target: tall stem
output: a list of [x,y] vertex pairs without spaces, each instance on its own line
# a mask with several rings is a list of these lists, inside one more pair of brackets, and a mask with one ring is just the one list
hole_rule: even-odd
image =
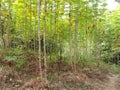
[[42,79],[42,74],[41,61],[41,36],[40,38],[41,31],[40,27],[41,23],[40,20],[41,8],[41,0],[38,0],[38,34],[39,46],[38,52],[39,64],[39,74]]
[[44,42],[44,68],[45,66],[44,72],[45,78],[47,78],[46,73],[46,66],[47,68],[46,59],[46,26],[47,28],[46,23],[46,16],[47,4],[47,0],[45,0],[45,4],[44,13],[44,34],[43,38]]

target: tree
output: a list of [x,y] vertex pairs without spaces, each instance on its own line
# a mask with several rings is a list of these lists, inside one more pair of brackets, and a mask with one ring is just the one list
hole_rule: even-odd
[[41,72],[39,72],[41,79],[42,77],[42,71],[41,58],[41,35],[40,37],[41,31],[40,27],[41,23],[40,20],[41,8],[41,2],[43,1],[39,0],[38,1],[38,34],[39,46],[38,54],[40,55],[38,55],[39,61],[39,71]]
[[45,0],[44,15],[44,33],[43,37],[44,41],[44,68],[45,68],[44,72],[45,78],[47,78],[46,74],[47,72],[46,67],[47,69],[46,56],[46,27],[47,29],[46,20],[46,16],[47,4],[47,0]]

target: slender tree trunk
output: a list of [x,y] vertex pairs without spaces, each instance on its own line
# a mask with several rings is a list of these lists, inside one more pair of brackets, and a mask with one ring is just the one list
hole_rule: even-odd
[[75,28],[74,41],[74,71],[76,72],[77,71],[76,68],[77,70],[76,66],[76,62],[78,58],[77,57],[78,52],[77,54],[78,47],[77,42],[78,44],[78,18],[76,16]]
[[[95,59],[98,60],[99,60],[100,53],[99,55],[100,48],[99,50],[98,46],[99,47],[98,45],[99,41],[99,36],[98,34],[97,38],[93,38],[95,39],[94,43],[95,47],[94,45],[95,51]],[[96,0],[95,4],[96,8],[95,6],[95,18],[94,16],[95,20],[95,26],[96,24],[95,29],[95,33],[98,33],[99,32],[98,28],[98,21],[97,23],[98,15],[98,4]],[[99,33],[99,34],[100,34],[101,33]]]
[[46,20],[46,16],[47,4],[47,0],[45,0],[45,4],[44,13],[44,33],[43,37],[44,43],[44,74],[45,78],[47,78],[46,74],[47,70],[46,71],[47,66],[46,59],[46,27],[47,29]]
[[4,29],[3,31],[4,28],[3,23],[1,17],[2,15],[1,10],[2,12],[1,8],[2,10],[2,5],[0,1],[0,27],[1,33],[1,37],[3,44],[4,45],[2,45],[5,50],[5,42],[3,34],[4,36]]
[[[52,23],[53,17],[50,13],[50,32],[51,30],[50,39],[50,55],[49,53],[50,57],[50,62],[52,58],[52,30],[53,32],[52,28],[53,30]],[[51,14],[52,13],[52,10],[53,8],[51,3],[50,7],[51,9]]]
[[[78,15],[79,9],[79,4],[77,4],[76,12],[75,25],[74,39],[74,72],[77,72],[77,68],[76,65],[78,57],[78,50],[77,52],[78,48],[78,31],[79,17],[79,13]],[[80,4],[80,1],[79,2]]]
[[[26,8],[24,10],[24,37],[25,35],[24,40],[24,48],[26,51],[27,47],[27,36],[26,32],[27,34],[26,29]],[[26,1],[27,0],[24,0],[24,7],[26,7]]]
[[36,51],[36,27],[37,29],[36,24],[36,18],[37,20],[36,15],[36,10],[35,13],[34,11],[35,15],[34,18],[35,16],[34,28],[34,51]]
[[4,38],[4,25],[3,27],[2,22],[0,22],[1,35],[1,36],[3,43],[3,48],[6,49],[6,42]]
[[[29,25],[30,28],[28,32],[28,33],[32,31],[32,15],[31,14],[32,10],[32,6],[31,8],[32,1],[31,0],[29,1],[30,3],[30,27]],[[33,48],[32,45],[32,42],[31,45],[29,45],[28,46],[28,50],[29,48],[32,49]],[[29,34],[28,38],[28,45],[29,44],[30,44],[29,41],[30,40],[32,39],[29,38],[30,36]]]
[[88,20],[87,22],[88,16],[87,17],[88,13],[88,9],[86,4],[86,25],[85,29],[86,41],[86,52],[85,53],[87,58],[88,56]]
[[39,74],[42,80],[42,74],[41,61],[41,36],[40,38],[41,31],[40,27],[41,23],[40,20],[41,8],[41,1],[43,0],[38,0],[38,34],[39,46],[38,52],[39,64]]
[[69,53],[70,61],[72,69],[72,71],[74,71],[74,67],[72,59],[72,33],[71,29],[72,31],[71,27],[72,25],[71,18],[71,2],[69,8],[70,8],[69,15]]
[[8,26],[7,37],[8,35],[7,40],[7,44],[6,48],[10,48],[11,36],[11,0],[9,0],[9,9],[8,22]]
[[[34,51],[36,51],[36,47],[38,43],[37,42],[38,39],[37,38],[36,32],[37,28],[37,20],[36,22],[37,18],[37,10],[35,10],[34,13],[35,20],[34,21]],[[37,6],[37,2],[35,5]]]

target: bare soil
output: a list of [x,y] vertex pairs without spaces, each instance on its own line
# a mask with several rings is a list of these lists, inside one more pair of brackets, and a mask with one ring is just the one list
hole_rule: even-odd
[[106,85],[105,90],[120,90],[120,78],[118,77],[114,77],[116,76],[112,77],[114,76],[108,76],[109,79]]
[[15,69],[11,69],[11,67],[7,67],[6,70],[0,70],[0,90],[42,90],[40,89],[49,90],[120,90],[120,79],[118,76],[114,75],[115,76],[111,76],[108,74],[108,70],[102,68],[99,72],[94,71],[96,70],[90,69],[83,72],[75,73],[71,72],[71,68],[69,64],[65,62],[59,62],[60,66],[58,68],[58,63],[53,62],[48,65],[47,70],[48,80],[35,78],[38,77],[37,70],[38,72],[37,66],[38,68],[37,64],[31,63],[33,64],[29,64],[29,68],[26,69],[28,70],[24,72],[20,72],[13,70]]

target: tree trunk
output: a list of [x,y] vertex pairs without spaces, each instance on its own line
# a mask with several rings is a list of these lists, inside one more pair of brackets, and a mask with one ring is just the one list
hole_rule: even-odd
[[72,52],[71,54],[72,50],[72,37],[71,24],[72,26],[71,17],[71,2],[69,8],[70,8],[69,15],[69,52],[70,62],[72,69],[72,71],[74,71],[74,67],[72,59]]
[[8,21],[8,25],[7,38],[7,48],[10,48],[11,36],[11,0],[9,0],[9,10]]
[[76,72],[77,71],[76,68],[76,62],[78,58],[77,57],[77,53],[78,47],[77,42],[78,44],[78,18],[76,16],[75,28],[74,41],[74,71]]
[[39,74],[42,79],[42,74],[41,61],[41,36],[40,38],[41,31],[40,27],[41,23],[40,20],[41,8],[41,1],[43,0],[38,0],[38,34],[39,46],[38,52],[39,64]]
[[45,0],[45,4],[44,13],[44,33],[43,37],[44,43],[44,74],[45,78],[47,78],[46,74],[47,70],[46,71],[47,66],[46,61],[46,27],[47,29],[46,22],[46,16],[47,4],[47,0]]

